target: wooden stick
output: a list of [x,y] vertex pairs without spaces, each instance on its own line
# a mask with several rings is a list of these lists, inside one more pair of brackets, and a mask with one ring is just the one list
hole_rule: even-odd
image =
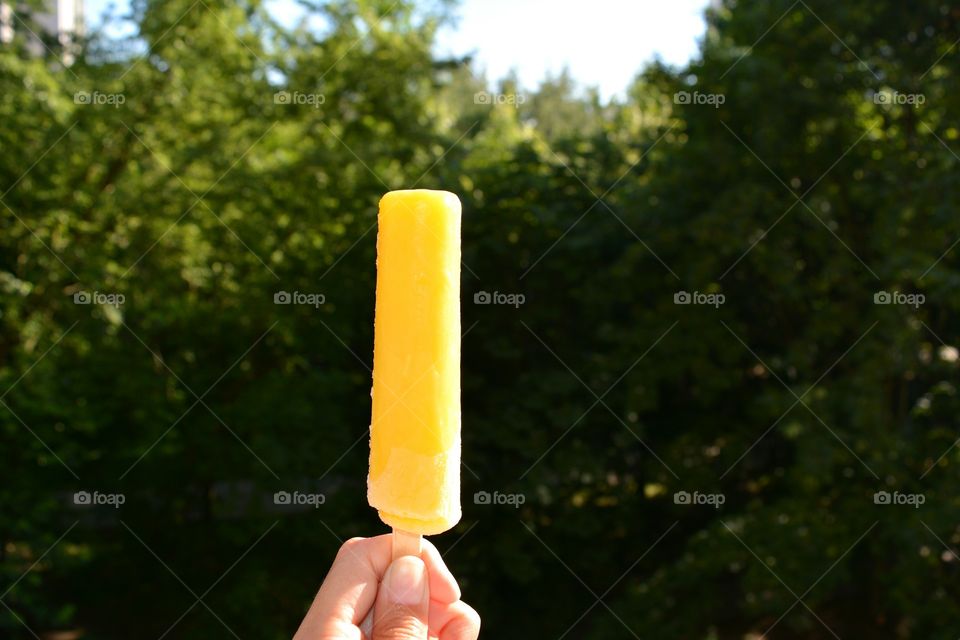
[[396,559],[400,557],[410,555],[419,556],[421,552],[421,547],[422,535],[408,532],[394,528],[392,539],[392,559]]

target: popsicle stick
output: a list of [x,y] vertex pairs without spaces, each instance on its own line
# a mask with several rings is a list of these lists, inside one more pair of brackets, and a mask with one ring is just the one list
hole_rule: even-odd
[[422,535],[408,532],[394,528],[392,538],[392,559],[396,559],[400,557],[409,555],[420,556],[421,548]]

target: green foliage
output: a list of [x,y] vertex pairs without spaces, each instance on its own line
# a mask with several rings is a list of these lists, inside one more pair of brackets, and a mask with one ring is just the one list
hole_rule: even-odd
[[[416,186],[454,190],[464,203],[463,298],[464,521],[436,540],[491,637],[672,638],[770,638],[953,638],[960,619],[956,581],[957,433],[957,217],[958,11],[936,3],[731,2],[711,8],[701,56],[680,70],[654,62],[637,77],[624,101],[604,103],[562,75],[529,92],[507,79],[497,87],[502,105],[475,99],[486,83],[458,61],[436,59],[430,45],[450,6],[349,0],[316,4],[312,22],[285,29],[257,2],[138,1],[131,12],[140,44],[94,38],[70,67],[29,54],[22,38],[0,51],[0,440],[5,462],[0,491],[0,636],[15,638],[75,629],[85,638],[224,636],[290,638],[342,539],[385,531],[365,500],[377,200],[388,189]],[[271,494],[314,487],[328,498],[317,511],[278,511]],[[82,490],[124,494],[122,507],[77,508],[72,494]],[[476,491],[524,494],[521,508],[473,504]],[[924,494],[921,508],[873,503],[880,490]],[[724,494],[720,508],[674,504],[677,491]],[[922,306],[873,304],[879,290],[924,294]],[[523,294],[520,307],[473,304],[480,291]],[[724,295],[720,307],[674,304],[678,291]],[[274,304],[280,291],[324,294],[322,306]],[[122,294],[123,304],[75,304],[74,295]],[[676,103],[677,93],[722,96],[722,104]],[[894,93],[924,96],[921,105],[884,103]]]

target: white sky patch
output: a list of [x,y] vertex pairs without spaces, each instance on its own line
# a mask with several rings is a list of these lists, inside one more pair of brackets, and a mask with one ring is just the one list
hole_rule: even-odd
[[646,62],[658,55],[668,64],[683,64],[696,54],[699,40],[705,32],[703,13],[708,0],[593,0],[577,2],[558,2],[554,0],[464,0],[458,10],[460,21],[454,28],[441,31],[436,50],[441,54],[474,52],[477,69],[486,70],[488,81],[496,81],[515,68],[522,86],[533,89],[548,72],[556,76],[566,65],[580,84],[600,87],[602,97],[623,96],[624,90]]
[[[705,32],[703,12],[709,0],[591,0],[584,2],[545,0],[462,0],[456,11],[457,23],[441,30],[434,50],[440,56],[473,54],[475,67],[486,74],[488,81],[493,82],[515,70],[523,88],[534,89],[548,74],[557,75],[566,66],[581,85],[599,87],[602,98],[623,97],[625,89],[644,64],[658,56],[669,64],[682,65],[696,54],[699,40]],[[95,27],[106,7],[113,5],[121,15],[129,12],[129,0],[86,0],[87,23]],[[303,12],[294,0],[270,0],[266,6],[285,25],[294,25]]]

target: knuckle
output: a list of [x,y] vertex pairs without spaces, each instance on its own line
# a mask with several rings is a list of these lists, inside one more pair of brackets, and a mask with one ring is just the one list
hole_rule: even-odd
[[463,610],[463,617],[460,623],[463,637],[476,639],[478,637],[481,625],[481,619],[476,610],[464,603]]
[[455,617],[444,627],[443,632],[444,637],[456,638],[458,640],[478,640],[481,624],[481,620],[479,614],[471,607],[462,601],[458,601],[454,606],[456,611]]
[[394,614],[384,617],[379,623],[374,626],[373,640],[420,640],[427,637],[427,629],[423,622],[414,616],[398,611]]
[[338,556],[342,556],[348,554],[356,553],[367,539],[362,537],[353,537],[343,543],[338,553]]

